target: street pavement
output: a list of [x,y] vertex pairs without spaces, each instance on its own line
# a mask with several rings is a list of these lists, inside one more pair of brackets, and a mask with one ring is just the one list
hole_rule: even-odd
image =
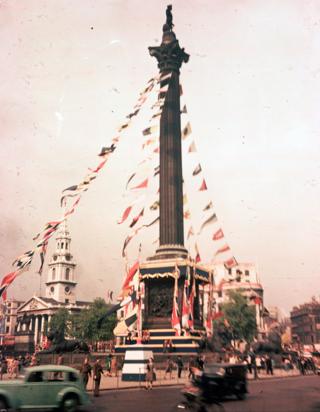
[[[223,402],[223,407],[225,412],[313,412],[320,411],[320,377],[313,375],[282,378],[264,379],[249,382],[249,393],[246,400],[242,401],[231,398]],[[129,389],[102,391],[100,397],[92,399],[93,404],[85,412],[128,412],[171,412],[173,407],[181,400],[181,386],[169,387],[162,387],[157,387],[150,391],[143,389]]]
[[[177,371],[173,371],[170,377],[168,373],[166,377],[164,370],[157,370],[156,374],[158,379],[154,382],[154,386],[157,387],[177,385],[185,385],[189,381],[188,376],[188,371],[184,370],[181,378],[177,378]],[[120,373],[118,376],[114,376],[110,377],[106,375],[102,377],[100,388],[103,390],[116,389],[121,389],[139,387],[144,387],[144,382],[122,382]],[[277,377],[286,377],[297,376],[301,373],[296,369],[289,371],[285,371],[281,369],[274,369],[274,375],[266,375],[265,371],[259,373],[259,379],[271,379]],[[88,391],[92,391],[93,385],[92,379],[90,379],[87,387]],[[248,374],[248,378],[249,380],[253,378],[252,374]]]

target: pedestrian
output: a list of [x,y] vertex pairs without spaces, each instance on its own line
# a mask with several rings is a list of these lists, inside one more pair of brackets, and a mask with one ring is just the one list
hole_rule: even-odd
[[87,389],[87,386],[88,382],[90,376],[91,378],[91,373],[92,369],[91,365],[90,365],[88,357],[86,357],[82,365],[81,370],[80,370],[84,386],[85,389]]
[[0,378],[2,381],[3,377],[3,376],[6,372],[6,360],[4,356],[2,354],[1,358],[0,369]]
[[197,368],[201,370],[202,372],[204,368],[204,358],[203,360],[202,356],[199,355],[197,358],[196,363]]
[[192,378],[191,379],[195,378],[194,377],[194,369],[196,365],[195,359],[192,357],[190,357],[189,359],[188,366],[188,370],[189,372],[188,379]]
[[111,365],[112,357],[111,353],[109,353],[106,358],[106,369],[108,376],[112,376],[111,371]]
[[111,377],[114,372],[114,376],[117,376],[117,358],[116,356],[112,356],[111,361]]
[[181,378],[181,374],[183,369],[183,365],[184,367],[183,362],[181,356],[178,356],[176,362],[178,370],[178,378]]
[[251,358],[251,368],[253,372],[253,378],[256,380],[258,378],[257,367],[256,358],[254,353],[252,353]]
[[153,363],[153,358],[149,358],[147,365],[146,382],[145,390],[152,390],[153,382],[154,381],[156,376],[155,372],[154,361]]
[[172,376],[172,372],[174,365],[172,359],[168,355],[166,366],[164,379],[166,379],[168,372],[169,374],[169,375],[170,380]]
[[63,360],[63,355],[60,353],[58,356],[57,361],[57,365],[63,365],[64,358]]
[[93,367],[93,372],[94,390],[94,396],[97,397],[99,396],[99,391],[101,379],[101,375],[104,375],[102,365],[101,367],[100,359],[97,359]]
[[12,365],[12,374],[16,380],[18,378],[19,370],[19,362],[18,358],[15,357],[13,360]]
[[270,374],[273,375],[273,369],[272,360],[270,356],[267,356],[265,361],[266,367],[266,372],[268,376]]

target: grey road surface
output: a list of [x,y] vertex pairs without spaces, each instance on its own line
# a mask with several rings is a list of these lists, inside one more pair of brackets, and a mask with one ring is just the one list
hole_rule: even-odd
[[[302,377],[282,378],[251,382],[249,384],[249,393],[247,399],[243,401],[236,400],[231,398],[223,402],[224,412],[320,412],[320,376],[300,376]],[[158,388],[151,391],[139,390],[104,391],[99,398],[94,398],[92,406],[85,411],[89,412],[171,412],[173,407],[181,398],[180,392],[181,388],[176,387],[172,388]]]

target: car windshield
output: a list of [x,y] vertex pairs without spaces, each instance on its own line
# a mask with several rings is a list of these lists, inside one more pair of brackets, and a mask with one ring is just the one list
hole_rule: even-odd
[[214,374],[222,376],[226,375],[225,374],[225,369],[222,367],[218,365],[207,365],[209,366],[205,367],[204,373],[207,374]]

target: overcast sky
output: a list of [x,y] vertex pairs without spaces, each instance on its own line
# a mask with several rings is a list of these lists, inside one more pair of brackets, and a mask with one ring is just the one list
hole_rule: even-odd
[[[214,0],[172,0],[174,29],[182,47],[191,55],[190,61],[181,68],[181,80],[199,156],[212,200],[229,243],[238,261],[256,262],[265,292],[265,304],[282,306],[286,311],[319,293],[320,189],[320,138],[320,5],[318,0]],[[46,222],[60,216],[59,200],[62,189],[79,182],[89,167],[95,166],[100,148],[111,141],[117,127],[131,110],[142,87],[157,71],[156,60],[150,57],[146,47],[160,44],[167,1],[111,0],[6,0],[0,0],[1,65],[0,106],[1,145],[0,158],[1,198],[0,241],[0,276],[10,272],[13,259],[33,246],[32,238]],[[128,229],[115,223],[125,204],[123,196],[127,176],[135,169],[140,149],[139,137],[129,133],[97,180],[92,184],[69,223],[72,239],[72,252],[77,263],[78,299],[89,299],[106,294],[107,289],[119,290],[123,275],[122,245]],[[38,256],[29,271],[21,276],[9,290],[9,297],[27,298],[39,289]],[[142,239],[142,257],[152,254],[156,246]],[[202,255],[205,261],[212,257],[210,239],[202,244]]]

